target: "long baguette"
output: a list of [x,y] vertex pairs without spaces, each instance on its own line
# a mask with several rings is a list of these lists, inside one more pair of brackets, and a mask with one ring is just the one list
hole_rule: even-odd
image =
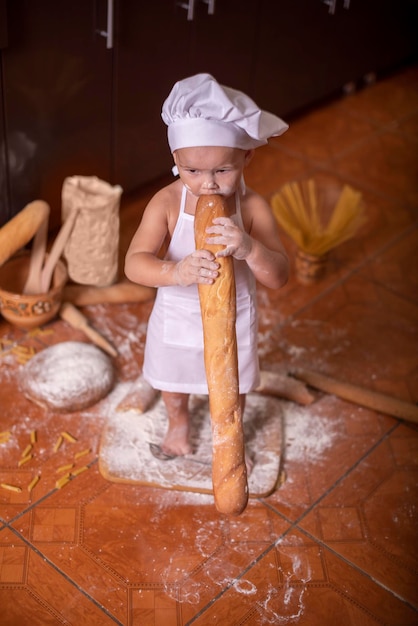
[[48,218],[50,210],[49,205],[45,202],[41,200],[35,200],[27,205],[0,229],[0,266],[8,260],[12,255],[29,242],[36,233],[40,227]]
[[[248,491],[243,428],[239,392],[237,342],[236,337],[236,299],[234,270],[232,257],[223,257],[218,259],[220,265],[219,276],[212,285],[198,284],[203,328],[205,368],[209,394],[209,404],[211,419],[213,455],[212,462],[212,481],[216,508],[219,512],[229,515],[240,515],[248,503]],[[206,249],[216,253],[223,246],[206,244],[206,228],[212,224],[214,218],[228,215],[226,206],[221,196],[214,195],[200,197],[197,203],[195,219],[195,240],[197,249]]]

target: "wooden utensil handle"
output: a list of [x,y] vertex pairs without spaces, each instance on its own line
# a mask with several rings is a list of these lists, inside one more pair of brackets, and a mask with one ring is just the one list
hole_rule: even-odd
[[100,333],[90,326],[87,318],[74,306],[68,302],[63,302],[59,311],[60,317],[73,327],[73,328],[78,329],[85,333],[92,341],[96,345],[115,358],[118,354],[117,351]]
[[313,371],[304,369],[297,369],[292,373],[295,377],[320,390],[337,396],[341,398],[367,408],[402,419],[416,423],[418,423],[418,406],[396,398],[335,379]]
[[107,287],[97,287],[77,284],[67,285],[64,289],[64,299],[78,306],[84,306],[107,303],[124,303],[143,302],[155,298],[156,292],[155,288],[139,285],[127,281],[123,281]]

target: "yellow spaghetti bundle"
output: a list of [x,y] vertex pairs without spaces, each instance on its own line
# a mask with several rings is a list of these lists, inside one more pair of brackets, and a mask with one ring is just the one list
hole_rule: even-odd
[[[346,184],[339,195],[335,195],[335,189],[318,189],[313,178],[299,183],[293,182],[287,184],[271,198],[271,205],[278,223],[304,253],[316,256],[323,256],[330,250],[352,237],[365,220],[362,194]],[[326,217],[332,204],[332,212],[325,225]]]

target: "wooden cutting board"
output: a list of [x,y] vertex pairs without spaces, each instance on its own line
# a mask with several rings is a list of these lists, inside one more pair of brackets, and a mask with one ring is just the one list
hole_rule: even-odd
[[[212,488],[211,468],[212,448],[210,418],[207,396],[191,396],[190,401],[192,420],[191,441],[194,453],[166,461],[157,460],[150,452],[149,443],[160,444],[168,427],[164,404],[160,398],[152,408],[144,413],[139,413],[134,410],[118,411],[109,418],[102,434],[99,455],[99,466],[102,476],[109,481],[145,485],[170,489],[201,493],[213,493]],[[248,394],[244,422],[245,439],[247,443],[247,451],[253,463],[253,468],[248,480],[250,497],[266,497],[274,491],[278,482],[283,438],[282,432],[283,420],[281,402],[275,398],[253,394]]]

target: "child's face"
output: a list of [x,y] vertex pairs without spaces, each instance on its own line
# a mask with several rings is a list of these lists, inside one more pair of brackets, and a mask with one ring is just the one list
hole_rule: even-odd
[[174,160],[178,168],[180,177],[186,188],[195,196],[214,194],[218,194],[228,197],[235,193],[239,186],[244,168],[249,162],[253,154],[252,150],[245,151],[240,149],[224,147],[192,147],[188,148],[181,148],[174,152]]

